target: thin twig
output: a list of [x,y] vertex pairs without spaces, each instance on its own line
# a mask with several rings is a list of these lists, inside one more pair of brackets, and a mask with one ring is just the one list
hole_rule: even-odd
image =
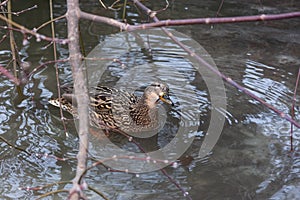
[[[18,78],[17,69],[17,58],[16,54],[15,41],[13,31],[11,30],[12,26],[11,24],[7,22],[7,25],[10,30],[9,31],[10,46],[11,50],[12,57],[13,63],[14,74],[15,78]],[[12,14],[10,13],[12,8],[11,5],[11,1],[9,1],[7,5],[8,13],[9,11],[8,16],[8,18],[11,22],[12,20]]]
[[29,78],[33,75],[39,70],[43,69],[44,67],[48,67],[46,66],[50,64],[55,64],[63,62],[66,62],[70,60],[68,59],[62,59],[60,60],[54,60],[45,62],[35,68],[29,73],[27,78]]
[[[104,163],[111,160],[120,159],[129,159],[134,160],[145,161],[150,162],[148,161],[153,161],[157,163],[165,163],[169,161],[167,160],[161,160],[153,159],[149,156],[148,155],[144,149],[138,142],[133,139],[134,138],[123,131],[119,129],[112,129],[108,127],[104,123],[100,124],[107,128],[107,131],[112,131],[122,135],[126,137],[128,140],[129,141],[135,144],[139,149],[139,150],[145,154],[145,157],[143,158],[128,156],[115,156],[111,158],[107,158],[102,160],[99,160],[91,165],[91,166],[86,168],[85,172],[83,173],[81,178],[90,170],[95,167],[99,165],[102,165],[106,167]],[[180,184],[169,175],[165,169],[160,169],[160,170],[171,182],[172,183],[183,193],[183,195],[190,199],[191,199],[187,192],[182,188]],[[126,171],[114,170],[109,170],[112,171],[124,172]],[[168,163],[171,164],[173,163]]]
[[12,14],[18,16],[23,13],[34,9],[37,8],[37,5],[35,5],[33,6],[28,8],[20,11],[14,12],[8,11],[8,14]]
[[[83,19],[87,19],[93,21],[107,24],[113,26],[118,27],[122,31],[130,31],[147,29],[156,27],[177,26],[185,25],[200,24],[214,24],[231,23],[244,22],[267,21],[280,20],[285,19],[296,18],[300,17],[300,12],[293,12],[277,14],[266,14],[247,16],[228,17],[206,18],[185,19],[177,20],[168,20],[156,21],[152,23],[143,24],[139,25],[131,25],[124,23],[118,21],[107,17],[99,16],[94,15],[80,10],[80,17]],[[151,10],[146,7],[144,7],[143,11],[151,17],[156,16],[157,12]],[[131,0],[135,3],[139,1]]]
[[62,192],[66,193],[70,190],[62,189],[61,190],[57,190],[49,192],[39,196],[36,200],[39,200],[44,199],[44,198],[49,196],[52,195],[59,193],[64,193]]
[[123,10],[122,17],[123,21],[127,20],[125,19],[126,15],[126,10],[127,0],[124,0],[123,6]]
[[4,6],[6,4],[8,4],[6,3],[10,0],[7,0],[3,1],[1,4],[0,2],[0,6]]
[[0,65],[0,75],[3,74],[5,76],[14,83],[18,86],[19,84],[20,86],[20,80],[9,72],[8,70]]
[[221,0],[221,2],[216,13],[215,17],[218,17],[223,6],[224,2],[224,0]]
[[47,188],[58,185],[67,184],[73,183],[70,181],[59,181],[61,182],[51,183],[46,185],[33,187],[20,187],[20,190],[35,191],[41,190]]
[[100,196],[105,200],[109,200],[110,199],[106,197],[103,193],[96,189],[90,186],[88,186],[88,189],[94,192]]
[[[295,86],[293,98],[292,102],[291,115],[294,120],[295,115],[295,111],[296,97],[298,87],[299,83],[300,75],[300,68],[299,68],[297,77]],[[290,137],[290,151],[292,152],[294,150],[293,145],[293,125],[291,122]]]
[[167,10],[168,6],[169,8],[169,4],[168,0],[164,0],[166,1],[166,3],[165,7],[159,10],[154,11],[152,11],[157,13]]
[[28,155],[31,155],[31,153],[30,153],[24,149],[16,146],[11,143],[3,137],[1,136],[0,135],[0,140],[1,140],[5,143],[12,148],[25,153]]
[[[260,98],[250,91],[231,79],[230,77],[226,76],[219,71],[208,63],[201,57],[193,52],[186,46],[177,39],[173,34],[169,32],[166,28],[162,27],[162,30],[177,44],[184,50],[192,57],[194,57],[197,61],[205,66],[214,73],[220,77],[225,81],[236,88],[243,93],[249,96],[262,104],[268,108],[273,111],[281,117],[285,119],[290,122],[297,127],[300,128],[300,124],[289,116],[270,104]],[[300,12],[296,12],[292,13],[288,13],[284,14],[272,15],[261,17],[259,18],[262,19],[266,17],[269,20],[274,19],[272,20],[294,17],[299,16],[300,18]],[[157,23],[160,23],[159,19],[154,15],[151,15],[152,11],[137,0],[133,0],[134,4],[135,3]],[[212,18],[216,20],[213,21],[217,21],[217,19],[225,19],[223,18]],[[249,16],[245,17],[239,17],[245,19],[249,18]],[[258,19],[257,16],[255,17],[252,18]]]
[[103,2],[101,1],[103,0],[99,0],[99,2],[106,10],[107,8]]
[[[285,19],[296,18],[300,17],[300,12],[289,12],[291,13],[273,14],[265,14],[249,16],[228,17],[208,18],[183,19],[177,20],[166,20],[158,21],[151,23],[144,24],[131,26],[127,26],[127,27],[128,28],[124,30],[130,31],[142,29],[147,29],[156,27],[177,26],[185,25],[204,24],[215,24],[232,23],[245,22],[266,21],[282,20]],[[152,11],[148,10],[144,11],[150,14],[154,14]]]
[[9,31],[5,33],[7,34],[4,34],[0,40],[0,44],[8,37],[9,33],[9,32]]
[[115,10],[120,10],[118,9],[113,8],[115,5],[116,4],[120,2],[120,0],[117,0],[111,4],[108,8],[108,9]]
[[[24,34],[29,34],[35,36],[37,41],[43,40],[47,41],[54,42],[62,44],[64,44],[68,43],[69,40],[67,39],[63,39],[48,37],[44,35],[40,34],[33,30],[30,30],[19,24],[11,20],[10,20],[4,16],[0,14],[0,19],[8,23],[17,28],[18,29],[14,29]],[[2,27],[8,29],[9,31],[9,27]]]
[[44,23],[34,30],[36,30],[37,31],[46,26],[50,23],[52,24],[54,22],[58,20],[62,19],[66,17],[65,13],[64,15],[62,15],[53,19],[53,15],[51,19],[51,20]]
[[[61,99],[60,83],[59,76],[58,67],[57,62],[54,63],[56,77],[57,89],[59,100],[60,115],[62,123],[64,128],[64,133],[65,131],[66,136],[68,136],[67,130],[64,118],[62,106]],[[54,21],[58,18],[54,19],[53,18],[53,4],[52,0],[49,0],[50,15],[51,31],[52,38],[55,38],[55,30]],[[57,60],[57,49],[55,41],[53,44],[53,49],[54,61],[58,61]],[[43,24],[43,25],[38,28],[40,28],[46,25],[46,23]],[[61,16],[59,17],[65,17],[65,15]]]
[[92,21],[105,23],[110,25],[113,26],[120,28],[121,32],[123,30],[126,30],[129,25],[130,27],[130,25],[123,23],[113,19],[106,17],[94,15],[83,11],[80,11],[80,18],[90,20]]

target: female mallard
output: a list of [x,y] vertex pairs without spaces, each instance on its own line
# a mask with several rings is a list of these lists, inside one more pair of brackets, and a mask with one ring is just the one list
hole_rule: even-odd
[[[107,87],[105,86],[99,86],[95,88],[93,92],[90,92],[90,117],[91,125],[102,129],[106,127],[114,129],[119,129],[126,132],[137,132],[146,130],[148,131],[157,128],[158,119],[157,108],[156,106],[160,100],[165,103],[172,105],[173,104],[169,97],[169,89],[167,85],[159,82],[154,82],[145,89],[143,94],[140,98],[125,91]],[[76,103],[72,102],[74,96],[70,93],[62,94],[62,98],[50,99],[49,103],[60,108],[60,103],[62,108],[62,109],[69,112],[75,117],[77,117],[77,112]]]

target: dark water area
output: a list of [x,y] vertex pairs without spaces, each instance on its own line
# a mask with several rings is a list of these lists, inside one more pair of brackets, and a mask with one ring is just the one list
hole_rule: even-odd
[[[103,84],[132,91],[139,95],[148,84],[158,79],[168,83],[175,107],[160,106],[165,117],[165,124],[156,136],[147,139],[143,138],[138,140],[147,149],[166,149],[165,157],[187,156],[194,159],[186,164],[180,162],[164,167],[169,175],[194,199],[300,199],[300,178],[299,129],[293,128],[293,139],[294,152],[290,153],[290,123],[259,103],[228,84],[224,84],[226,95],[226,108],[215,107],[211,96],[213,91],[203,73],[198,70],[196,62],[158,29],[128,33],[119,33],[119,29],[105,25],[83,20],[79,23],[85,51],[89,58],[106,58],[87,60],[89,85]],[[53,156],[71,158],[75,158],[78,150],[78,137],[72,116],[64,112],[67,131],[65,133],[58,109],[50,106],[47,99],[57,96],[55,69],[52,63],[39,69],[19,91],[6,77],[0,75],[0,135],[2,139],[0,147],[0,199],[35,199],[40,195],[57,190],[70,189],[71,183],[54,184],[42,190],[26,190],[25,188],[33,188],[59,182],[72,180],[75,176],[76,158],[65,161],[56,160]],[[197,53],[214,63],[218,70],[284,113],[291,115],[294,90],[300,62],[300,18],[275,21],[170,27],[170,31]],[[138,161],[124,164],[120,160],[118,168],[126,166],[129,171],[147,169],[152,172],[142,173],[112,172],[103,167],[95,167],[86,174],[86,181],[88,185],[100,191],[110,199],[186,199],[185,195],[165,176],[159,170],[151,171],[152,164]],[[298,11],[300,7],[300,1],[225,1],[218,17],[229,16],[271,14]],[[207,17],[216,17],[220,1],[194,1],[171,1],[168,9],[157,14],[160,19],[171,19]],[[30,63],[30,71],[47,61],[53,60],[53,50],[46,41],[38,42],[33,38],[23,47],[23,34],[16,33],[15,37],[21,59]],[[13,10],[19,11],[35,5],[39,7],[14,17],[15,21],[31,29],[39,26],[49,20],[49,6],[47,1],[21,1],[13,3]],[[113,143],[127,152],[137,152],[138,148],[126,138],[114,136],[112,143],[104,151],[100,144],[111,141],[105,139],[101,141],[92,137],[90,143],[90,156],[100,159],[114,156]],[[213,148],[207,156],[199,158],[199,152],[208,134],[209,126],[216,127],[213,122],[213,110],[225,118],[225,123]],[[119,10],[104,10],[98,1],[81,1],[81,10],[122,20],[122,3]],[[140,16],[134,5],[128,4],[126,12],[126,21],[131,24],[137,24],[148,21],[146,16]],[[0,45],[0,65],[5,66],[10,63],[11,56],[9,40],[5,39]],[[58,64],[59,78],[62,84],[72,82],[72,76],[69,64],[62,62]],[[65,38],[67,34],[66,19],[55,22],[56,37]],[[58,1],[53,4],[54,18],[64,14],[66,10],[65,2]],[[64,59],[68,57],[67,45],[57,44],[58,59]],[[165,2],[151,2],[144,3],[155,11],[165,7]],[[58,193],[43,199],[65,199],[68,193]],[[299,120],[299,95],[296,95],[295,120]],[[86,190],[87,199],[101,199],[92,191]],[[40,33],[50,36],[52,31],[47,25]],[[181,148],[176,148],[181,139],[188,144]],[[7,31],[0,28],[0,39]],[[23,149],[30,154],[11,147],[10,145]],[[178,140],[180,131],[184,136]]]

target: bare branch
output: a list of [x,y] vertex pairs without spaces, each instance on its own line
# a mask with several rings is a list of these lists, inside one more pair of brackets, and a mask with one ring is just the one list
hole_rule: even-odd
[[85,11],[80,11],[80,18],[89,20],[102,23],[108,24],[112,26],[114,26],[120,28],[120,31],[127,30],[127,27],[130,26],[130,25],[120,22],[111,18],[100,16],[99,16],[84,12]]
[[[287,19],[300,17],[300,12],[290,12],[292,13],[272,14],[267,14],[248,16],[229,17],[209,18],[200,18],[190,19],[172,20],[168,20],[158,21],[153,23],[141,24],[143,25],[128,26],[126,30],[130,31],[135,30],[141,29],[145,29],[157,27],[174,26],[188,25],[199,24],[215,24],[230,23],[245,22],[266,21]],[[150,10],[144,10],[149,14]],[[151,13],[153,13],[152,10]]]
[[34,9],[37,8],[37,5],[35,5],[33,6],[28,8],[20,11],[15,12],[11,12],[11,14],[18,16],[23,13]]
[[4,138],[5,137],[0,136],[0,140],[5,143],[10,147],[19,151],[26,153],[27,155],[31,155],[32,154],[27,151],[27,150],[20,147],[14,145]]
[[[143,24],[139,25],[132,25],[126,24],[110,18],[101,16],[94,15],[80,10],[80,18],[102,23],[117,27],[122,31],[132,31],[136,30],[153,28],[157,27],[176,26],[188,25],[199,24],[214,24],[231,23],[244,22],[267,21],[280,20],[285,19],[296,18],[300,17],[300,12],[295,12],[276,14],[267,14],[248,16],[227,17],[205,18],[186,19],[176,20],[165,20],[161,21],[159,20],[152,23]],[[149,9],[141,4],[142,8],[147,15],[152,18],[158,13]],[[137,4],[138,1],[133,1]]]
[[103,0],[99,0],[99,2],[106,10],[107,8],[103,2],[101,1]]
[[72,69],[74,84],[75,95],[78,106],[79,128],[78,127],[79,143],[79,151],[77,155],[78,160],[77,165],[76,175],[73,181],[73,186],[69,193],[70,199],[78,199],[83,197],[83,193],[82,190],[86,188],[86,184],[81,179],[81,177],[84,172],[86,168],[87,161],[88,155],[88,148],[89,140],[88,142],[89,126],[89,114],[88,110],[89,100],[86,77],[82,67],[81,62],[82,56],[80,52],[79,37],[79,29],[78,25],[80,14],[79,4],[79,0],[67,0],[67,9],[68,7],[67,16],[68,28],[69,48],[69,58]]
[[60,59],[62,60],[58,60],[48,61],[43,63],[35,68],[28,74],[27,78],[29,78],[33,75],[39,70],[45,68],[43,67],[47,67],[47,65],[52,64],[54,64],[62,62],[66,62],[70,59]]
[[221,0],[221,2],[216,13],[215,17],[218,17],[221,10],[223,6],[224,2],[224,0]]
[[17,85],[20,85],[20,80],[13,75],[5,68],[1,66],[0,67],[0,75],[3,74],[5,76]]
[[[9,33],[8,31],[6,34],[4,34],[0,40],[0,44],[8,37]],[[1,26],[0,25],[0,27],[1,27]]]
[[[300,124],[289,116],[276,108],[270,104],[260,98],[230,78],[220,72],[208,63],[202,58],[198,55],[193,52],[186,46],[170,33],[167,29],[163,27],[162,30],[177,44],[183,49],[192,57],[194,57],[197,61],[205,66],[214,73],[220,77],[225,81],[247,95],[259,102],[273,111],[283,118],[290,122],[297,127],[300,128]],[[247,20],[250,21],[255,21],[284,19],[298,17],[300,17],[300,12],[292,12],[294,13],[289,13],[274,15],[269,15],[249,16],[233,18],[213,18],[209,20],[207,24],[211,23],[212,21],[216,23],[217,19],[222,19],[218,23],[223,21],[224,22],[237,22],[236,19],[240,22]],[[137,0],[132,1],[138,6],[158,24],[160,23],[159,19],[155,15],[151,15],[152,11]],[[198,23],[201,21],[205,24],[205,19],[202,19],[196,23]]]
[[112,10],[120,10],[118,9],[113,8],[116,4],[120,2],[120,0],[117,0],[111,4],[108,8]]
[[[298,70],[298,73],[295,86],[294,91],[294,93],[292,101],[291,115],[294,120],[295,117],[295,112],[296,96],[299,83],[300,75],[300,67]],[[293,145],[293,124],[291,124],[290,135],[290,150],[292,151],[294,150]]]
[[6,3],[10,0],[7,0],[3,1],[1,4],[0,2],[0,6],[4,6],[6,4],[8,4]]
[[[10,45],[12,56],[13,65],[14,73],[14,77],[17,78],[18,78],[17,71],[17,60],[16,45],[14,37],[14,34],[12,30],[11,31],[12,25],[9,23],[7,23],[8,28],[10,29],[9,32]],[[7,10],[10,12],[12,8],[11,1],[9,1],[7,5]],[[12,20],[12,14],[10,13],[8,13],[8,18],[11,22]]]
[[[40,34],[33,30],[30,30],[19,24],[15,22],[10,20],[4,16],[0,14],[0,19],[8,23],[17,28],[18,30],[19,31],[24,34],[29,34],[35,36],[37,41],[44,40],[48,41],[53,42],[64,44],[65,44],[70,40],[66,39],[60,39],[56,38],[48,37],[44,35]],[[4,27],[2,28],[9,29],[8,27]]]
[[35,29],[36,31],[39,30],[44,27],[50,23],[52,23],[58,20],[62,19],[66,17],[66,15],[63,15],[56,18],[52,19],[51,20],[44,23],[42,25]]

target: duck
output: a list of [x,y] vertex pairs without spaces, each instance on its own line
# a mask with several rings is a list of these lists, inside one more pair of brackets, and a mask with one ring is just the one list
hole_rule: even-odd
[[[120,89],[112,88],[105,86],[96,86],[89,91],[90,102],[89,105],[89,110],[90,124],[94,127],[102,129],[118,129],[127,132],[135,133],[142,131],[148,131],[157,128],[159,122],[158,107],[157,105],[161,102],[168,105],[175,106],[169,96],[169,88],[167,84],[162,82],[153,82],[145,88],[143,95],[139,97],[132,93]],[[56,107],[60,107],[65,111],[73,115],[74,118],[78,118],[77,109],[74,94],[72,94],[70,89],[67,89],[68,92],[63,94],[61,98],[54,98],[47,100],[50,104]]]

